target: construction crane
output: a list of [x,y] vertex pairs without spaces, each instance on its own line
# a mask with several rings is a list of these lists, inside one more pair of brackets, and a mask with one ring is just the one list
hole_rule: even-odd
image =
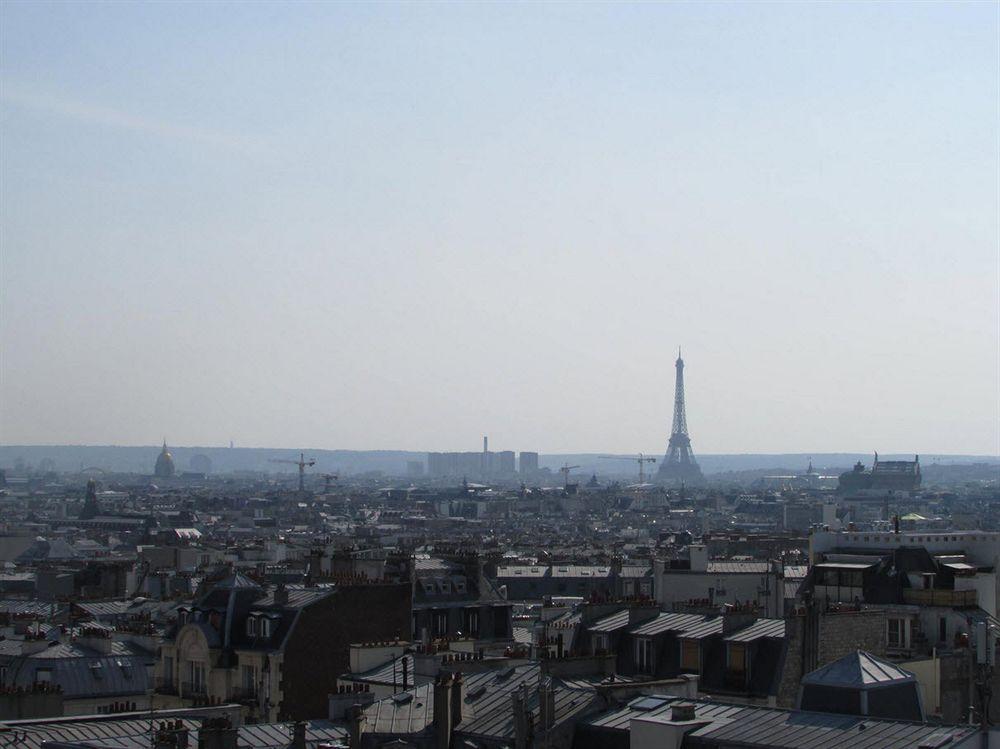
[[304,475],[305,468],[315,465],[316,461],[313,459],[306,460],[304,457],[304,453],[300,453],[300,458],[298,461],[283,459],[272,459],[268,462],[294,465],[298,466],[299,476],[299,485],[298,489],[300,493],[304,491]]
[[324,493],[329,493],[331,486],[331,482],[334,481],[339,480],[339,474],[322,474],[325,483],[324,486]]
[[615,456],[600,456],[601,459],[623,460],[624,459],[630,460],[638,462],[639,468],[639,486],[645,484],[645,463],[656,463],[656,458],[646,456],[641,452],[634,457],[628,458],[622,458]]
[[568,482],[570,471],[573,469],[581,467],[578,465],[571,466],[567,464],[558,469],[560,470],[558,471],[564,475],[564,486],[569,487],[569,480]]

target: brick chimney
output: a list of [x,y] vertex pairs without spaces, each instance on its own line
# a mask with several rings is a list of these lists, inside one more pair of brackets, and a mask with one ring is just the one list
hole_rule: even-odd
[[188,749],[189,743],[189,734],[182,721],[179,719],[174,722],[170,722],[160,723],[154,735],[154,745],[155,749]]
[[237,749],[237,743],[238,731],[227,717],[203,718],[198,738],[198,749]]

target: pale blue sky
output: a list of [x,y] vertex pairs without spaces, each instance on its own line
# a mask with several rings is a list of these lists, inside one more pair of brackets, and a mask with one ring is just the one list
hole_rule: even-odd
[[489,4],[15,3],[0,4],[0,345],[0,442],[17,443],[222,444],[333,448],[476,449],[485,432],[496,449],[662,452],[670,426],[675,348],[682,343],[687,363],[689,423],[697,452],[834,451],[1000,453],[998,282],[998,7],[996,3]]

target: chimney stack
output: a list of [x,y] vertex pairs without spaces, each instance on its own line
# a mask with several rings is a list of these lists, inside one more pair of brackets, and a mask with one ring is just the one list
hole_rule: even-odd
[[306,724],[301,721],[296,721],[293,725],[293,732],[292,741],[288,748],[289,749],[306,749]]
[[542,732],[548,732],[554,725],[555,721],[554,698],[554,690],[551,678],[544,677],[539,680],[538,690],[539,700],[539,726]]
[[275,605],[282,606],[287,606],[288,602],[288,591],[284,583],[285,582],[279,582],[276,587],[273,596]]
[[696,706],[691,703],[677,703],[672,706],[671,717],[671,721],[675,722],[679,722],[695,720],[696,716]]
[[203,719],[198,738],[198,749],[237,749],[238,730],[232,724],[228,717],[213,717]]
[[364,708],[360,705],[356,705],[351,708],[351,712],[349,724],[349,745],[350,749],[360,749],[361,745],[361,740],[364,730],[364,726],[366,719]]
[[464,691],[464,684],[462,672],[457,672],[453,679],[451,691],[451,723],[452,729],[460,724],[463,719]]
[[450,673],[441,671],[438,676],[433,686],[433,695],[434,699],[433,712],[434,731],[436,739],[435,745],[437,749],[451,749],[451,735],[452,731],[451,712],[451,701],[452,681]]
[[531,719],[527,707],[527,686],[522,684],[522,688],[513,690],[511,694],[514,729],[514,749],[529,749],[532,743],[531,730]]

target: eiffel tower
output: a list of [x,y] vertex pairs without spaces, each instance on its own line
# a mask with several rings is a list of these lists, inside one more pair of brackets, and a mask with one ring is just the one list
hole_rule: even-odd
[[679,349],[676,363],[675,398],[672,431],[665,456],[659,467],[656,478],[657,483],[682,483],[688,485],[704,484],[704,478],[691,449],[691,442],[687,427],[684,394],[684,363]]

